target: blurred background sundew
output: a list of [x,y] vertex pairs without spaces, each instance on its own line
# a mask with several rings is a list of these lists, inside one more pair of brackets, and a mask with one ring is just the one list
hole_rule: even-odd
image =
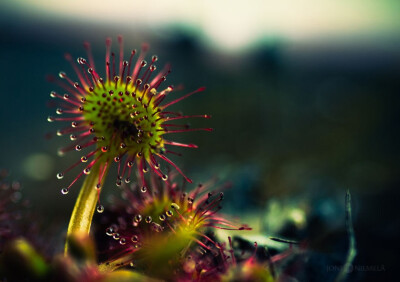
[[[333,253],[338,238],[342,248],[346,249],[344,200],[346,188],[352,193],[358,255],[354,264],[362,266],[383,265],[384,271],[360,271],[352,274],[355,279],[373,280],[380,275],[393,275],[397,255],[394,246],[400,234],[400,223],[398,214],[399,184],[399,160],[400,28],[400,1],[355,0],[351,1],[310,0],[288,1],[257,0],[251,1],[198,0],[194,1],[96,1],[2,0],[0,4],[0,60],[1,64],[0,167],[10,170],[12,178],[20,180],[25,188],[23,194],[45,219],[67,223],[80,185],[75,185],[67,196],[62,196],[59,190],[72,180],[80,169],[76,169],[59,182],[55,175],[77,160],[82,154],[74,151],[63,157],[57,157],[57,149],[68,142],[68,137],[56,137],[55,132],[61,123],[49,124],[45,119],[56,110],[48,107],[50,90],[61,90],[46,81],[46,75],[61,72],[74,73],[63,55],[67,51],[75,57],[86,56],[82,43],[86,40],[91,42],[97,67],[103,72],[106,37],[110,36],[116,44],[117,35],[123,35],[126,53],[147,41],[151,46],[150,53],[159,55],[159,69],[166,63],[172,63],[172,72],[165,85],[185,86],[182,94],[206,85],[207,91],[177,104],[174,109],[189,114],[212,114],[212,120],[190,120],[192,127],[214,127],[213,133],[199,132],[180,134],[175,140],[198,144],[200,149],[182,149],[183,156],[173,158],[198,183],[213,177],[232,182],[232,187],[226,194],[224,210],[255,226],[254,236],[283,236],[299,240],[310,240],[312,248],[327,254]],[[107,193],[118,193],[113,177],[109,177]],[[334,237],[330,230],[340,230]],[[45,138],[51,132],[54,138]]]

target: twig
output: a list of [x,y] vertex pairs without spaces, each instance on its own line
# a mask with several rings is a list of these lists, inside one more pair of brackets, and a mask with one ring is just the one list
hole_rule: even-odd
[[297,241],[287,239],[272,237],[269,238],[269,239],[277,242],[291,244],[299,244],[299,242]]
[[346,192],[345,204],[346,208],[346,225],[349,238],[349,247],[346,259],[344,264],[339,273],[339,274],[335,280],[337,282],[344,281],[346,277],[351,270],[352,264],[357,253],[356,246],[355,236],[354,231],[352,219],[351,204],[351,195],[348,189]]

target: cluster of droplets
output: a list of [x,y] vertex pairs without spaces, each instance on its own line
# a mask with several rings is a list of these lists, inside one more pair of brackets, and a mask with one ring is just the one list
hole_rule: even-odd
[[[131,222],[132,227],[137,228],[141,224],[147,225],[146,227],[140,228],[142,232],[147,226],[152,231],[158,233],[164,231],[164,227],[161,224],[173,216],[174,214],[173,210],[179,210],[180,208],[178,204],[172,202],[171,208],[158,216],[159,223],[153,221],[153,217],[150,215],[143,216],[139,214],[134,215]],[[118,227],[115,223],[106,229],[106,234],[116,240],[122,245],[126,244],[129,238],[123,237],[118,233]],[[134,248],[140,248],[141,244],[139,240],[140,235],[134,233],[130,238]]]
[[[61,190],[62,194],[67,194],[70,188],[81,176],[90,174],[94,169],[99,176],[96,188],[100,190],[105,176],[111,164],[115,162],[118,166],[117,186],[131,182],[132,167],[136,166],[138,179],[143,189],[147,189],[146,177],[143,175],[150,170],[166,182],[168,175],[161,170],[160,161],[175,168],[188,182],[192,182],[171,159],[165,155],[177,153],[170,150],[169,146],[174,146],[190,148],[198,148],[193,144],[184,144],[168,140],[163,137],[167,134],[202,130],[211,131],[211,128],[189,128],[188,125],[177,124],[173,122],[189,118],[210,118],[210,115],[183,115],[178,112],[167,111],[167,108],[196,93],[204,91],[203,87],[169,102],[163,103],[164,99],[175,89],[172,85],[162,90],[158,90],[170,72],[169,66],[151,78],[156,69],[157,56],[152,56],[150,63],[144,60],[149,46],[143,45],[136,63],[132,62],[137,50],[132,50],[129,60],[124,60],[122,37],[118,37],[119,59],[111,50],[111,39],[106,39],[105,79],[100,76],[96,69],[89,44],[85,42],[85,47],[89,60],[79,57],[76,64],[69,53],[65,56],[73,68],[79,82],[75,82],[64,72],[60,72],[59,76],[63,81],[51,79],[68,93],[62,94],[52,91],[49,96],[61,100],[62,105],[56,109],[56,114],[61,117],[48,116],[48,121],[64,121],[71,122],[71,126],[57,130],[57,136],[68,134],[72,144],[59,150],[61,155],[71,150],[81,151],[85,149],[91,150],[64,171],[57,174],[57,179],[62,179],[66,173],[81,164],[86,162],[86,166],[69,185]],[[64,114],[73,115],[63,118]]]
[[208,191],[216,182],[212,180],[204,184],[200,184],[191,191],[185,192],[183,187],[174,182],[175,175],[171,173],[167,182],[153,175],[150,187],[144,191],[137,185],[133,184],[129,186],[124,184],[123,199],[115,198],[110,211],[113,216],[106,220],[111,223],[105,230],[106,235],[113,238],[118,244],[110,243],[110,251],[118,255],[111,255],[116,258],[115,263],[121,263],[125,265],[135,262],[135,266],[147,267],[143,263],[150,255],[152,261],[157,261],[159,257],[169,257],[170,264],[174,261],[173,257],[185,249],[194,246],[203,252],[219,253],[219,244],[206,234],[207,230],[212,229],[241,230],[250,230],[248,226],[235,224],[218,213],[221,208],[220,204],[224,198],[223,192]]

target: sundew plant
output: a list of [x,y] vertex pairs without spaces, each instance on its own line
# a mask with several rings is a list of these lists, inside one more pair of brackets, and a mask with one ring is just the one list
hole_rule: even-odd
[[[172,152],[169,148],[175,146],[196,148],[195,144],[183,144],[167,139],[169,134],[197,130],[211,131],[211,128],[188,128],[176,121],[189,118],[209,118],[209,115],[185,115],[169,111],[170,106],[196,93],[203,91],[203,87],[164,104],[164,99],[174,91],[173,86],[163,86],[170,71],[169,66],[158,72],[156,66],[157,56],[152,56],[149,62],[145,61],[148,45],[144,44],[135,62],[136,50],[132,50],[128,60],[124,60],[124,54],[122,37],[118,37],[119,53],[111,52],[111,38],[106,39],[105,73],[103,77],[95,67],[89,43],[85,43],[88,59],[80,57],[76,63],[68,53],[66,59],[71,63],[78,81],[74,81],[64,72],[60,72],[58,76],[66,82],[55,81],[67,93],[61,94],[55,91],[50,92],[51,97],[60,99],[62,103],[56,112],[60,117],[48,116],[48,122],[58,121],[69,122],[68,126],[57,131],[58,135],[68,134],[73,143],[59,150],[61,154],[73,149],[80,151],[88,148],[86,154],[64,171],[57,174],[60,179],[70,170],[76,166],[84,164],[82,170],[66,188],[62,188],[61,193],[67,194],[72,185],[83,175],[88,175],[81,190],[71,218],[68,234],[80,231],[89,232],[91,222],[104,180],[112,163],[117,163],[118,173],[116,185],[120,186],[123,181],[130,183],[133,169],[139,177],[134,180],[141,184],[141,190],[146,191],[148,185],[144,174],[150,170],[165,181],[169,178],[161,167],[160,161],[174,167],[188,182],[192,182],[168,156]],[[103,206],[97,204],[97,211],[102,212]]]
[[[183,113],[169,108],[194,94],[206,95],[205,86],[183,92],[168,81],[171,66],[157,67],[158,56],[148,56],[149,44],[143,44],[139,51],[133,49],[125,50],[121,35],[113,46],[111,37],[106,39],[104,66],[95,66],[90,43],[84,42],[85,57],[73,58],[69,53],[64,56],[70,64],[70,71],[60,71],[57,77],[48,77],[55,88],[50,94],[57,110],[46,119],[59,125],[57,135],[70,140],[57,152],[62,155],[74,150],[81,152],[81,157],[72,163],[62,163],[64,170],[58,173],[61,193],[68,198],[70,189],[78,189],[81,177],[83,182],[71,214],[64,242],[44,241],[41,237],[39,224],[32,219],[27,201],[23,200],[19,182],[8,181],[8,175],[2,171],[0,177],[0,281],[7,281],[269,281],[292,281],[290,276],[299,271],[301,263],[306,260],[306,243],[274,237],[269,242],[278,242],[286,247],[267,248],[265,233],[255,237],[250,236],[254,221],[247,224],[243,218],[233,218],[224,212],[223,204],[232,184],[217,181],[218,171],[202,184],[186,175],[185,170],[176,165],[174,159],[184,148],[197,148],[196,144],[179,142],[173,137],[191,131],[212,131],[209,113]],[[120,188],[109,192],[113,195],[107,202],[101,194],[111,170],[116,172],[115,184]],[[204,118],[205,127],[191,128],[185,121]],[[350,240],[351,244],[347,264],[354,258],[355,242]],[[62,248],[52,247],[59,244],[64,244]],[[71,172],[78,169],[77,175]],[[100,215],[94,217],[96,210]]]

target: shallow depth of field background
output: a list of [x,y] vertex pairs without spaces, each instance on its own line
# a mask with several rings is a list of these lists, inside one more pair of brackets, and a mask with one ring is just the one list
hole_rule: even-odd
[[[312,215],[324,223],[312,233],[304,233],[300,240],[325,237],[315,248],[329,254],[330,236],[323,237],[335,226],[344,226],[344,198],[346,188],[352,192],[355,228],[358,250],[355,266],[383,266],[384,271],[360,270],[355,274],[358,279],[374,279],[379,275],[391,275],[395,266],[395,242],[398,238],[400,226],[398,212],[399,186],[399,162],[400,28],[400,2],[364,0],[342,2],[319,0],[285,1],[139,1],[113,1],[106,5],[95,1],[26,1],[19,0],[0,2],[0,96],[0,167],[10,170],[11,178],[23,182],[25,198],[31,199],[34,210],[49,222],[56,221],[65,227],[81,184],[75,184],[68,196],[61,196],[60,189],[68,184],[80,170],[76,169],[59,182],[54,176],[82,156],[76,151],[61,158],[56,155],[57,148],[69,142],[68,137],[45,138],[48,133],[54,133],[61,123],[49,124],[45,119],[56,110],[48,107],[50,90],[61,90],[45,80],[46,75],[65,71],[73,77],[73,71],[62,55],[69,51],[74,57],[87,56],[81,42],[86,40],[92,43],[97,68],[103,71],[106,36],[110,36],[116,44],[119,33],[124,36],[126,53],[147,41],[151,46],[149,54],[159,55],[159,70],[166,63],[172,63],[172,72],[165,85],[184,85],[184,91],[173,95],[180,95],[205,85],[207,91],[177,104],[175,108],[189,114],[212,114],[212,120],[190,120],[193,127],[213,127],[216,131],[187,133],[175,136],[176,140],[199,144],[199,149],[178,149],[184,156],[173,158],[197,183],[217,175],[222,181],[231,181],[234,187],[226,193],[225,210],[261,223],[263,235],[271,237],[281,224],[275,215],[288,213],[299,224],[307,224],[308,216]],[[106,188],[107,193],[119,193],[111,178]]]

